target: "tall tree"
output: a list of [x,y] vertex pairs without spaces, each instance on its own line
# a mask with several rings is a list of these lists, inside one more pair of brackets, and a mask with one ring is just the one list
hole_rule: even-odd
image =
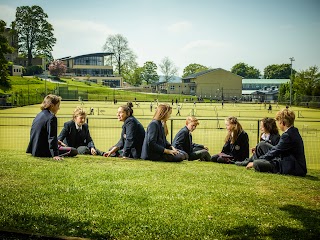
[[8,62],[5,57],[4,54],[12,53],[13,49],[9,46],[7,38],[3,35],[5,31],[6,23],[2,20],[0,20],[0,88],[3,90],[7,90],[11,88],[11,85],[8,78],[9,74],[8,69]]
[[172,61],[167,57],[165,57],[161,62],[159,65],[164,77],[165,81],[165,82],[169,82],[173,80],[175,75],[176,75],[178,70]]
[[157,73],[157,65],[151,61],[148,61],[144,63],[143,70],[141,73],[142,80],[143,80],[148,84],[153,83],[159,81],[159,77]]
[[124,81],[129,83],[133,85],[135,84],[136,80],[133,78],[135,78],[134,73],[135,75],[135,69],[139,68],[138,67],[138,64],[134,61],[130,61],[123,63],[123,64],[121,68],[121,76],[123,77]]
[[[125,37],[120,34],[115,34],[117,35],[111,35],[107,38],[105,43],[103,47],[103,51],[114,53],[115,61],[115,68],[118,72],[120,76],[124,66],[133,61],[136,62],[136,56],[133,51],[129,48],[128,41]],[[113,64],[112,57],[111,59],[111,64]]]
[[39,55],[43,55],[47,57],[47,60],[52,59],[52,48],[56,42],[56,38],[54,38],[53,32],[54,30],[51,24],[46,20],[48,16],[41,7],[35,5],[33,6],[25,6],[17,7],[16,12],[16,18],[12,25],[13,29],[16,31],[18,36],[19,52],[27,56],[28,60],[28,66],[32,66],[32,58]]
[[320,74],[319,69],[317,66],[313,66],[308,69],[297,72],[295,75],[293,86],[297,94],[304,96],[306,95],[309,96],[320,96]]
[[242,78],[252,79],[256,79],[260,77],[260,71],[252,66],[249,66],[249,65],[242,62],[239,63],[235,65],[231,68],[231,72],[238,75],[244,77]]
[[194,63],[193,64],[189,64],[188,66],[184,68],[182,77],[185,77],[195,73],[200,72],[206,70],[210,69],[209,68],[200,64]]
[[[264,78],[269,79],[290,79],[291,71],[291,64],[274,64],[267,66],[264,70]],[[295,72],[295,70],[293,70],[293,75]]]

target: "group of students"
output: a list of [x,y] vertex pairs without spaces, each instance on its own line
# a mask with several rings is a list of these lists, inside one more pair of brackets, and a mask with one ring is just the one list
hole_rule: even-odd
[[[171,145],[166,138],[168,132],[167,121],[172,113],[172,107],[168,104],[158,104],[152,120],[147,127],[146,131],[140,122],[134,117],[131,102],[118,108],[117,114],[118,120],[123,122],[121,135],[118,143],[105,152],[96,148],[90,134],[89,128],[86,122],[86,113],[82,108],[78,107],[74,110],[73,119],[65,123],[61,133],[57,135],[57,121],[56,114],[60,108],[61,97],[51,94],[45,97],[41,105],[41,111],[35,118],[32,124],[27,152],[38,157],[52,157],[56,160],[61,160],[65,156],[74,156],[81,154],[101,155],[107,157],[117,157],[157,161],[178,162],[185,160],[195,160],[234,164],[241,166],[246,166],[247,170],[253,167],[256,171],[305,176],[307,172],[303,141],[298,130],[294,125],[295,116],[294,112],[286,108],[276,113],[276,121],[272,118],[265,118],[260,121],[261,141],[252,150],[252,155],[249,159],[249,138],[236,117],[229,117],[225,119],[227,133],[224,144],[220,153],[211,156],[206,146],[192,142],[192,133],[200,123],[194,116],[187,117],[186,124],[176,135]],[[275,122],[284,133],[280,136]]]

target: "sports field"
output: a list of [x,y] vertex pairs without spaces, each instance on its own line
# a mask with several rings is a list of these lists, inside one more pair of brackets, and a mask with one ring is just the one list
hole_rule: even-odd
[[[209,147],[210,153],[213,155],[221,150],[226,132],[225,131],[224,118],[230,116],[236,116],[249,136],[250,142],[250,147],[254,147],[258,141],[259,137],[259,119],[266,117],[274,117],[277,111],[285,107],[284,105],[272,104],[272,111],[268,111],[268,106],[263,104],[256,104],[226,103],[222,106],[221,103],[198,103],[184,102],[179,104],[182,106],[180,112],[181,116],[177,115],[177,103],[172,105],[173,109],[171,119],[168,123],[169,129],[169,134],[167,138],[169,141],[173,139],[175,134],[185,125],[185,118],[190,115],[194,115],[200,119],[200,124],[197,129],[193,134],[193,138],[194,142],[203,144]],[[63,101],[58,112],[58,133],[62,129],[63,123],[71,119],[72,113],[75,107],[82,106],[89,115],[91,107],[93,110],[93,114],[87,116],[91,134],[97,148],[102,150],[106,150],[117,142],[120,136],[122,123],[116,119],[117,108],[126,103],[121,101],[116,104],[112,102],[93,102]],[[0,142],[0,149],[17,149],[24,150],[28,144],[30,127],[33,119],[40,110],[38,105],[33,105],[17,108],[13,108],[0,111],[0,129],[1,133]],[[291,109],[295,111],[296,115],[295,127],[298,127],[303,138],[307,157],[308,168],[320,169],[320,164],[318,157],[320,154],[320,140],[319,136],[320,126],[320,110],[293,106]],[[134,115],[138,118],[145,128],[151,120],[158,102],[133,102],[134,106]]]

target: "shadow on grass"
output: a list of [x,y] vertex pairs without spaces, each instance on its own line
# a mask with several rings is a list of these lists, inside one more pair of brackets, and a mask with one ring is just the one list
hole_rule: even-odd
[[319,178],[315,176],[307,175],[306,174],[305,178],[313,181],[319,181]]
[[0,221],[0,239],[12,240],[15,239],[19,240],[44,239],[48,240],[61,239],[82,239],[80,238],[89,239],[106,240],[115,238],[109,233],[101,233],[101,229],[100,229],[91,222],[87,221],[72,221],[68,218],[59,216],[55,216],[41,215],[37,216],[25,214],[21,215],[15,214],[7,218],[7,221]]
[[320,211],[307,209],[300,206],[291,205],[287,205],[279,209],[287,212],[290,214],[290,217],[302,223],[303,228],[299,229],[292,227],[282,226],[278,226],[271,228],[267,233],[262,233],[259,228],[255,226],[245,225],[241,226],[231,229],[225,230],[225,235],[229,236],[229,239],[267,239],[265,238],[274,239],[280,239],[284,240],[295,239],[311,240],[318,239],[320,235]]

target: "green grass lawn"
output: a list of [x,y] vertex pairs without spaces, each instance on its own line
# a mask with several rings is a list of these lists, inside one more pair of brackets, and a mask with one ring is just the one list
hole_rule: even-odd
[[[36,158],[26,155],[24,151],[1,150],[0,165],[0,230],[54,236],[82,237],[93,239],[317,239],[320,234],[320,170],[310,170],[305,178],[272,174],[264,174],[233,165],[229,165],[196,161],[177,163],[170,163],[85,156],[78,156],[74,158],[66,158],[60,162],[42,158]],[[7,235],[2,232],[0,238],[6,239]]]

